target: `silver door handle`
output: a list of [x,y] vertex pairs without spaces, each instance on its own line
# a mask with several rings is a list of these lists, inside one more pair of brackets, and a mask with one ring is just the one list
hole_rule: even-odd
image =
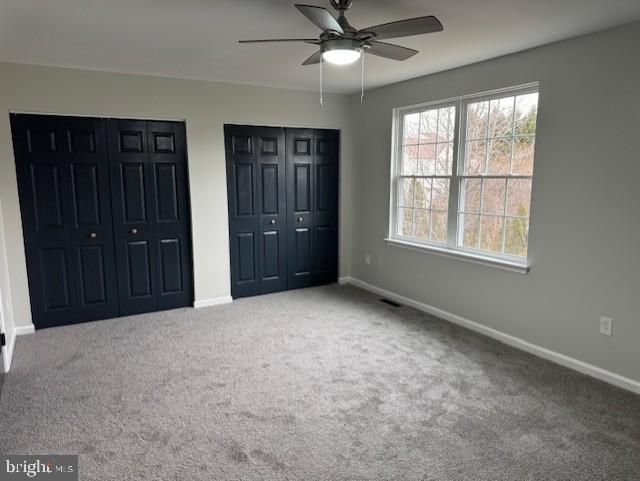
[[138,230],[136,228],[133,228],[130,230],[130,234],[134,235],[138,234]]
[[97,234],[94,232],[93,232],[89,234],[89,239],[91,240],[95,240],[97,238]]
[[302,218],[304,217],[300,217],[296,220],[300,223],[302,223],[304,219]]
[[276,224],[276,220],[275,219],[271,219],[270,222],[271,225],[275,225]]

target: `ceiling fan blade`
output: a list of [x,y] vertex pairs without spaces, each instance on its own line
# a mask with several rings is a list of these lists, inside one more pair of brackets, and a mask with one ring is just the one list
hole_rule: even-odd
[[314,6],[296,4],[295,7],[312,22],[323,31],[330,30],[341,34],[345,33],[338,22],[325,8]]
[[426,16],[397,21],[366,28],[359,31],[358,36],[365,36],[370,33],[377,40],[392,38],[396,38],[443,31],[443,27],[440,21],[435,16]]
[[239,43],[259,43],[280,42],[296,42],[315,43],[319,43],[317,39],[262,39],[260,40],[240,40]]
[[308,65],[319,64],[321,60],[322,55],[322,51],[318,51],[305,60],[302,65],[304,66]]
[[363,50],[367,53],[378,56],[400,61],[407,60],[419,52],[416,50],[397,45],[375,41],[368,42],[371,46],[370,48]]

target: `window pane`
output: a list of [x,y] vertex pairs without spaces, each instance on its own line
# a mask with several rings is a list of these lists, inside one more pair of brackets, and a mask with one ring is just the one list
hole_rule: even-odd
[[426,210],[415,210],[415,228],[414,237],[424,240],[429,240],[429,233],[430,211]]
[[414,200],[414,179],[410,178],[402,178],[398,180],[399,198],[399,205],[405,207],[412,207]]
[[444,179],[439,178],[433,179],[432,198],[432,203],[431,208],[436,209],[447,210],[449,201],[449,179]]
[[414,114],[408,114],[404,116],[403,137],[403,145],[412,144],[417,144],[419,136],[419,126],[420,116],[419,112]]
[[532,175],[533,169],[535,137],[519,137],[514,139],[514,147],[512,171],[513,175]]
[[507,207],[507,215],[511,216],[528,217],[530,209],[531,189],[531,180],[510,179],[508,182]]
[[514,103],[514,97],[508,97],[504,98],[491,100],[489,110],[489,137],[493,138],[513,135]]
[[487,152],[487,142],[483,140],[478,141],[471,141],[466,143],[465,160],[465,174],[470,175],[479,175],[485,173]]
[[538,93],[530,93],[532,94],[523,95],[516,97],[516,115],[515,134],[534,134],[536,129],[536,122],[538,99]]
[[480,208],[481,185],[482,181],[481,179],[467,179],[463,181],[463,190],[462,188],[463,195],[460,207],[460,210],[466,212],[479,212]]
[[432,222],[431,229],[431,240],[438,242],[446,243],[447,239],[447,220],[448,216],[446,211],[432,211],[431,214],[432,217],[431,222]]
[[485,139],[487,136],[489,103],[487,100],[482,102],[477,102],[468,104],[467,109],[467,127],[466,136],[467,140]]
[[438,142],[452,141],[454,137],[455,123],[455,107],[451,106],[453,107],[442,108],[438,110],[439,115],[438,120]]
[[502,179],[483,179],[482,196],[482,214],[494,214],[503,215],[504,213],[505,194],[506,186],[506,180]]
[[478,248],[479,234],[479,215],[469,214],[462,214],[460,217],[461,221],[461,225],[463,230],[463,246],[476,249]]
[[504,138],[499,140],[491,140],[489,143],[489,149],[487,169],[487,173],[490,175],[505,175],[509,174],[511,158],[511,153],[512,143],[511,139],[505,140]]
[[435,175],[436,171],[436,144],[419,145],[418,158],[417,171],[417,175]]
[[415,207],[426,209],[431,208],[431,179],[416,179],[415,188]]
[[403,148],[403,156],[401,170],[401,175],[415,175],[416,173],[417,162],[418,146],[408,146]]
[[433,109],[421,113],[420,136],[420,143],[435,143],[437,139],[438,109]]
[[409,208],[400,208],[398,214],[398,234],[402,236],[411,236],[413,232],[413,209]]
[[502,252],[503,232],[503,217],[487,216],[481,216],[480,225],[480,249],[496,252]]
[[453,142],[448,142],[446,143],[441,143],[437,144],[437,150],[438,152],[436,168],[436,175],[451,175],[452,170],[453,156]]
[[525,219],[507,219],[506,230],[505,253],[520,256],[527,256],[528,225],[528,221]]

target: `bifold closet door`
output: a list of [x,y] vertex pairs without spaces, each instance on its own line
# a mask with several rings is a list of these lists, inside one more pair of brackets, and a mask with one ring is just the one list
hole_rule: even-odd
[[273,128],[226,125],[225,129],[230,245],[231,271],[231,294],[235,298],[279,291],[287,288],[286,237],[285,146],[284,128]]
[[125,315],[190,305],[192,301],[192,266],[191,262],[185,132],[183,123],[112,119],[108,123],[108,131],[115,248],[119,287],[120,313]]
[[333,282],[337,281],[338,265],[338,167],[339,139],[338,132],[333,130],[286,129],[287,161],[287,169],[288,281],[289,288],[301,288]]
[[33,322],[39,328],[118,316],[118,305],[111,214],[108,162],[104,120],[100,119],[11,114],[11,121],[19,191]]

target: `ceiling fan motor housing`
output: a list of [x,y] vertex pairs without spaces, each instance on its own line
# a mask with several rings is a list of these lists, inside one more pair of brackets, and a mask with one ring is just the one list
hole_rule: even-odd
[[353,0],[330,0],[333,7],[337,10],[342,11],[347,10],[352,6]]
[[323,53],[328,51],[335,50],[348,50],[361,51],[363,46],[361,41],[353,39],[343,38],[337,38],[324,41],[320,46]]

